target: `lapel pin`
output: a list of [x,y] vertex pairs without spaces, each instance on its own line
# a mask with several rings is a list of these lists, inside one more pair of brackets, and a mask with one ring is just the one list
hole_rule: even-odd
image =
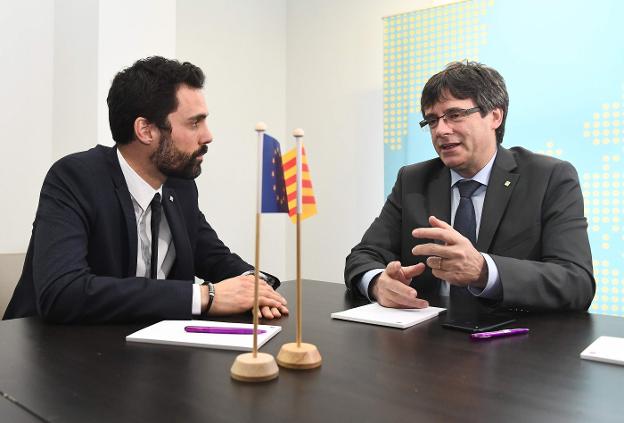
[[504,185],[505,187],[509,187],[511,184],[511,182],[509,181],[505,181]]
[[173,196],[170,195],[169,198],[170,202],[173,202],[174,200]]

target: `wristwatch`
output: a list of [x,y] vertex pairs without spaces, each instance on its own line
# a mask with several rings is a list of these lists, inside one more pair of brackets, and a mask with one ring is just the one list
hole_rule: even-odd
[[[264,272],[259,272],[259,279],[263,280],[270,286],[274,289],[277,289],[281,284],[279,280],[279,279],[274,276]],[[250,275],[254,275],[255,271],[254,270],[250,270],[244,273],[243,272],[243,276]]]
[[208,289],[209,298],[208,300],[208,304],[204,312],[200,313],[203,317],[207,317],[210,309],[214,300],[215,294],[215,288],[213,283],[209,282],[204,282],[200,285],[207,285]]

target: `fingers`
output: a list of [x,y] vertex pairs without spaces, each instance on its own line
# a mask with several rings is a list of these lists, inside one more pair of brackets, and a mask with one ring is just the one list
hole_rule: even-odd
[[427,266],[434,270],[442,270],[443,257],[433,256],[426,258],[426,262]]
[[263,306],[261,307],[260,308],[260,315],[264,318],[270,320],[274,319],[275,316],[274,315],[272,311],[272,308],[268,306]]
[[402,267],[402,271],[403,275],[406,279],[410,280],[413,278],[418,276],[423,273],[426,267],[424,263],[418,263],[418,264],[410,266],[404,267]]
[[387,305],[383,304],[381,305],[397,308],[422,308],[428,306],[428,302],[417,297],[417,293],[415,289],[401,284],[394,284],[389,286],[384,299]]
[[259,284],[259,294],[261,294],[265,296],[267,296],[280,302],[283,304],[287,304],[287,302],[285,298],[271,287],[266,281],[260,279]]
[[283,306],[272,307],[268,306],[261,306],[259,310],[259,315],[264,318],[270,320],[280,318],[285,315],[290,314],[287,308]]
[[385,273],[392,279],[394,279],[408,286],[411,282],[411,279],[423,273],[425,266],[422,262],[415,265],[404,267],[402,267],[400,261],[393,261],[387,265]]
[[401,267],[401,265],[399,261],[393,261],[389,263],[388,264],[385,271],[392,278],[396,279],[400,277],[401,275],[400,271]]
[[430,216],[428,220],[431,226],[434,227],[446,229],[453,229],[451,225],[450,225],[446,222],[434,216]]
[[[266,297],[281,303],[282,304],[287,304],[287,300],[280,294],[271,287],[265,280],[259,279],[258,284],[259,292],[259,297]],[[249,290],[251,295],[253,296],[255,279],[252,275],[248,275],[242,277],[247,285],[247,289]]]
[[412,231],[412,237],[420,239],[426,239],[438,241],[441,243],[448,244],[453,243],[457,241],[457,237],[461,235],[452,228],[417,228]]
[[[253,308],[255,291],[254,276],[238,276],[233,278],[227,279],[215,284],[215,297],[209,312],[212,315],[225,315],[241,313]],[[269,307],[264,309],[259,310],[264,317],[269,319],[281,316],[288,313],[288,309],[286,308],[287,300],[263,280],[259,280],[258,287],[258,303],[260,307]]]
[[[259,296],[258,301],[259,306],[265,306],[278,308],[283,305],[281,302],[274,299],[265,297],[263,296]],[[253,297],[249,300],[253,303]]]
[[409,286],[412,278],[422,274],[426,267],[424,263],[420,263],[410,266],[402,267],[399,261],[393,261],[388,264],[385,271],[379,277],[376,284],[373,289],[375,297],[381,306],[399,308],[423,308],[428,306],[428,302],[417,297],[417,291]]
[[450,245],[443,245],[430,243],[416,245],[412,250],[412,254],[416,256],[436,256],[446,258],[450,258],[453,250]]
[[[386,307],[401,308],[420,308],[427,307],[428,303],[424,300],[417,298],[417,291],[402,281],[393,278],[384,271],[379,277],[374,288],[374,294],[379,304]],[[417,268],[413,271],[422,271],[424,264],[413,266],[409,266]],[[393,266],[389,268],[392,271],[397,269]]]
[[414,229],[412,232],[412,236],[416,238],[436,240],[437,241],[448,244],[456,242],[461,235],[450,225],[444,221],[439,219],[434,216],[430,216],[428,220],[431,227],[429,228],[423,227]]

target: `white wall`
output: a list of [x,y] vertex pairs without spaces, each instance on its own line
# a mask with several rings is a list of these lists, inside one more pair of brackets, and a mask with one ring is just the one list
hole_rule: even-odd
[[[305,141],[319,212],[317,216],[304,221],[302,271],[305,278],[343,283],[344,261],[351,248],[359,242],[364,232],[378,214],[385,199],[383,195],[383,104],[382,88],[383,68],[383,28],[382,17],[446,3],[450,1],[406,0],[292,0],[288,2],[287,61],[287,124],[289,128],[302,127],[306,133]],[[289,276],[294,274],[294,257],[291,253],[287,260]],[[292,246],[294,235],[290,230],[288,243]]]
[[[97,143],[110,146],[114,145],[111,135],[108,120],[108,109],[106,101],[111,82],[116,73],[122,69],[132,65],[137,59],[155,55],[160,55],[166,57],[175,57],[176,33],[176,0],[99,0],[98,69],[97,104],[98,134]],[[90,139],[85,147],[89,147],[96,143]]]
[[[382,76],[382,16],[450,2],[426,0],[209,0],[109,0],[26,1],[7,2],[0,17],[1,77],[12,82],[5,87],[7,101],[0,103],[0,123],[5,135],[2,145],[6,160],[0,170],[2,198],[11,200],[11,206],[0,209],[0,220],[8,223],[0,240],[0,252],[22,252],[26,249],[41,183],[52,160],[66,153],[88,148],[97,142],[112,145],[107,119],[106,97],[113,74],[141,57],[158,54],[195,62],[207,75],[205,94],[210,112],[209,123],[215,137],[198,181],[201,205],[209,220],[227,244],[247,260],[253,261],[256,155],[255,122],[264,120],[285,149],[292,146],[291,130],[302,126],[320,214],[303,222],[303,277],[341,282],[345,257],[383,205]],[[294,277],[294,226],[282,215],[263,215],[262,267],[287,280]]]
[[0,15],[0,79],[3,83],[0,105],[0,116],[2,163],[0,167],[0,198],[2,202],[0,209],[0,221],[2,225],[0,240],[0,253],[25,252],[28,243],[38,199],[41,182],[51,163],[53,84],[53,3],[47,0],[22,0],[2,3]]
[[[284,143],[285,138],[286,106],[286,4],[284,0],[259,1],[255,0],[184,0],[177,3],[177,57],[200,66],[206,74],[205,94],[209,112],[208,124],[215,138],[205,158],[202,175],[197,180],[202,210],[221,238],[230,248],[250,263],[254,262],[257,143],[255,124],[263,120],[268,126],[268,132]],[[264,215],[262,219],[260,267],[281,278],[290,277],[285,272],[285,237],[286,215]]]
[[97,139],[97,113],[98,99],[97,95],[98,77],[98,37],[99,23],[98,0],[64,0],[54,2],[54,63],[52,160],[54,161],[68,154],[84,150],[93,145]]

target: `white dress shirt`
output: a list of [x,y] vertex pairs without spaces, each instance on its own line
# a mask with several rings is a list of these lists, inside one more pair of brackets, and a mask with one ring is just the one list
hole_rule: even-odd
[[[137,226],[137,254],[136,277],[149,277],[149,270],[148,261],[151,256],[147,254],[145,258],[142,251],[151,251],[151,210],[149,206],[155,194],[159,193],[162,199],[162,185],[157,190],[150,186],[127,162],[119,150],[117,150],[118,160],[132,200]],[[158,244],[158,253],[157,279],[166,279],[172,267],[176,257],[176,252],[166,214],[162,213],[159,229]],[[201,311],[201,294],[199,285],[193,284],[192,315],[199,315]]]

